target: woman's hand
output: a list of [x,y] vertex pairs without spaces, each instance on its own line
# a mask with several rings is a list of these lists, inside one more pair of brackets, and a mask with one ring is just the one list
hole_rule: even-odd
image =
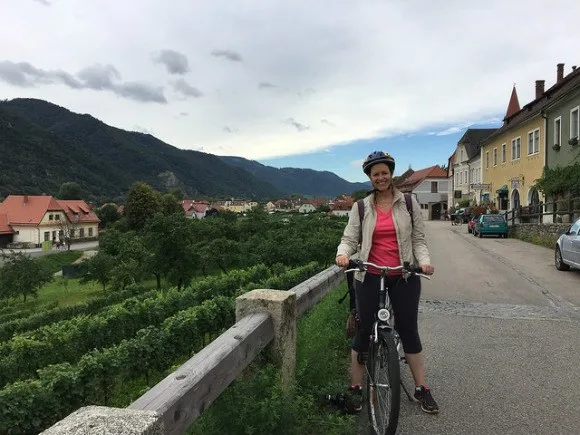
[[431,275],[434,273],[434,269],[435,270],[433,266],[429,264],[422,264],[421,267],[423,274],[427,275]]
[[337,265],[337,266],[345,268],[348,267],[349,261],[349,257],[346,255],[338,255],[335,260]]

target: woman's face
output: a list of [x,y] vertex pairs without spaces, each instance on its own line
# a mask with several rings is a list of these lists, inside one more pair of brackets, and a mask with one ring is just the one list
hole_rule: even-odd
[[390,170],[387,164],[383,163],[379,163],[372,166],[369,177],[374,189],[378,190],[380,192],[384,192],[391,188],[392,178]]

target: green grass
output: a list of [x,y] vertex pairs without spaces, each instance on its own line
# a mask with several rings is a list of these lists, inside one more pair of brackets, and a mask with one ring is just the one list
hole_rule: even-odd
[[64,265],[68,265],[73,263],[83,255],[82,251],[66,251],[64,252],[53,253],[39,257],[35,261],[42,264],[46,267],[53,273],[60,271]]
[[297,330],[297,364],[295,388],[285,393],[281,387],[279,370],[266,360],[265,352],[233,383],[229,386],[211,406],[190,428],[187,433],[191,435],[234,434],[325,434],[338,435],[355,433],[357,417],[344,415],[320,402],[320,395],[344,392],[348,383],[348,363],[350,352],[350,341],[346,338],[345,327],[349,303],[337,304],[338,300],[344,293],[347,286],[343,284],[335,289],[298,321]]
[[547,236],[549,235],[543,235],[532,233],[521,233],[521,232],[516,235],[510,233],[510,236],[526,242],[534,244],[540,246],[546,247],[550,249],[555,249],[556,242],[559,236],[555,235]]

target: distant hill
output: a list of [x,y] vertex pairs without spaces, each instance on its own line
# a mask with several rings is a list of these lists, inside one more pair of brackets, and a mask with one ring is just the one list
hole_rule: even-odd
[[362,183],[352,183],[347,181],[328,171],[318,171],[309,169],[289,168],[276,168],[264,165],[256,161],[233,156],[222,156],[221,159],[228,164],[241,168],[262,180],[272,185],[281,191],[288,194],[298,193],[309,196],[328,196],[332,197],[342,194],[349,194],[355,191],[372,188],[370,182]]
[[[161,191],[177,187],[187,196],[203,196],[212,198],[227,197],[262,199],[278,198],[288,193],[307,195],[326,196],[355,191],[357,183],[349,183],[332,173],[297,169],[274,169],[242,158],[235,163],[211,154],[176,148],[148,134],[127,131],[109,126],[88,114],[78,114],[46,101],[34,99],[16,99],[8,101],[0,101],[0,197],[19,193],[55,195],[63,182],[74,181],[80,184],[88,200],[119,199],[135,181],[144,181]],[[272,176],[264,177],[263,171],[247,170],[257,164]],[[253,165],[243,165],[248,161]],[[318,185],[321,189],[312,189]],[[311,181],[305,182],[307,176]]]

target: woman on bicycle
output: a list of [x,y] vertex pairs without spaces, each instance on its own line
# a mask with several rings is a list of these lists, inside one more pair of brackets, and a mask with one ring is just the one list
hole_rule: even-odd
[[[407,262],[420,265],[423,273],[429,275],[433,274],[434,268],[431,264],[425,237],[424,226],[420,206],[412,197],[412,215],[408,212],[404,194],[394,187],[392,179],[395,168],[395,161],[393,157],[381,151],[375,151],[366,158],[362,166],[365,173],[372,183],[373,191],[364,200],[364,217],[362,225],[362,240],[358,259],[381,265],[395,267]],[[418,310],[421,288],[420,277],[412,275],[406,280],[402,279],[400,272],[388,277],[389,296],[391,300],[395,317],[395,326],[402,342],[406,359],[409,365],[416,385],[414,397],[420,404],[423,411],[429,413],[438,413],[438,407],[425,380],[425,367],[418,327]],[[368,272],[355,272],[355,287],[357,312],[360,320],[357,334],[353,339],[351,358],[351,385],[349,390],[358,411],[362,408],[362,384],[365,372],[363,355],[368,351],[368,339],[378,306],[379,274],[369,267]],[[351,209],[349,220],[337,249],[336,264],[340,267],[348,267],[349,257],[358,251],[360,222],[356,202]]]

